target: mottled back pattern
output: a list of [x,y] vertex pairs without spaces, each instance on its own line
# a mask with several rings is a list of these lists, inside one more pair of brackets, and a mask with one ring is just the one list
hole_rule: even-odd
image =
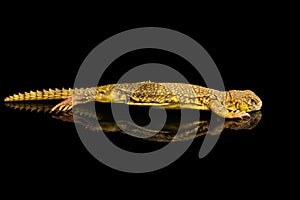
[[133,102],[146,103],[159,103],[157,104],[167,103],[171,104],[178,103],[196,103],[196,96],[195,92],[192,87],[188,84],[168,83],[154,83],[150,82],[142,85],[135,90],[131,95],[131,99]]

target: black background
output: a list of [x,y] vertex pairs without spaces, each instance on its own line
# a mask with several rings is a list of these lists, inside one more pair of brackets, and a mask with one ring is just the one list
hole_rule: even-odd
[[[179,159],[167,167],[155,172],[143,174],[131,174],[117,171],[106,166],[96,160],[87,151],[81,142],[72,123],[65,123],[52,119],[47,115],[9,110],[1,102],[0,107],[2,130],[2,164],[10,178],[5,179],[7,185],[12,187],[16,184],[26,186],[29,180],[33,181],[32,187],[36,187],[53,182],[57,186],[75,185],[80,187],[85,184],[89,185],[95,181],[95,187],[105,184],[115,188],[126,186],[132,186],[133,190],[137,188],[143,188],[143,184],[154,180],[161,187],[153,185],[152,190],[163,190],[164,186],[174,184],[170,193],[174,192],[183,185],[188,185],[195,189],[201,189],[228,186],[229,182],[233,182],[233,187],[246,185],[259,190],[265,190],[264,186],[271,184],[276,186],[281,178],[287,178],[294,167],[287,152],[291,153],[293,147],[287,147],[288,139],[282,135],[287,133],[279,130],[283,120],[278,117],[279,110],[275,109],[279,103],[277,92],[285,87],[277,77],[284,78],[280,66],[283,53],[280,47],[288,36],[284,36],[278,31],[287,28],[286,24],[279,21],[280,17],[265,15],[254,18],[246,16],[242,18],[237,17],[208,21],[204,18],[198,19],[196,15],[193,19],[170,20],[155,19],[119,21],[121,19],[108,21],[101,17],[86,18],[46,14],[39,12],[32,14],[22,14],[15,18],[11,17],[3,23],[2,32],[3,36],[1,73],[0,94],[1,99],[15,92],[54,87],[72,87],[78,69],[88,53],[102,41],[115,34],[133,28],[151,26],[170,28],[181,32],[189,36],[201,44],[214,60],[222,75],[226,89],[249,89],[255,91],[263,100],[262,119],[256,128],[250,131],[225,131],[211,153],[203,159],[198,159],[198,154],[201,144],[201,140],[195,140],[187,152]],[[153,52],[139,53],[135,59],[133,55],[126,60],[126,65],[135,65],[150,61],[162,62],[171,66],[182,62],[171,56]],[[190,81],[195,84],[199,83],[196,76],[191,73]],[[103,82],[113,82],[109,77]],[[178,180],[170,183],[170,178]],[[133,184],[129,184],[129,179]]]

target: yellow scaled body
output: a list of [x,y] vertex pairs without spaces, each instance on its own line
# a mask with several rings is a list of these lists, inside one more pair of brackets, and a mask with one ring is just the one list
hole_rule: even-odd
[[132,83],[112,84],[90,88],[53,90],[52,89],[46,90],[12,95],[4,99],[4,101],[42,100],[61,99],[65,99],[64,101],[56,105],[52,110],[61,110],[65,111],[70,110],[73,106],[93,101],[101,102],[122,103],[139,106],[160,106],[169,109],[180,109],[185,108],[203,110],[209,110],[224,118],[241,118],[250,115],[247,113],[261,109],[262,103],[259,97],[249,90],[240,90],[220,91],[196,85],[181,83],[167,83],[145,82],[138,82],[136,83]]

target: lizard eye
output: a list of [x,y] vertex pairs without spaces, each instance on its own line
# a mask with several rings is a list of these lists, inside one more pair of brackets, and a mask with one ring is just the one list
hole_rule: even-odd
[[250,99],[250,103],[253,105],[257,103],[256,102],[254,99]]

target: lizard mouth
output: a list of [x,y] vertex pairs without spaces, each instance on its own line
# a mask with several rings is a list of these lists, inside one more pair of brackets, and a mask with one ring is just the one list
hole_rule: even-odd
[[262,101],[260,101],[257,105],[258,108],[260,109],[262,106]]
[[262,101],[261,101],[255,105],[255,110],[260,110],[262,106]]

